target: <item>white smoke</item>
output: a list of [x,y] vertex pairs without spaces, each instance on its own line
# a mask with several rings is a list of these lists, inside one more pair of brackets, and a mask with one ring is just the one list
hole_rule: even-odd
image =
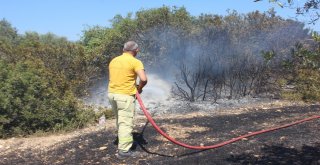
[[[156,74],[149,74],[147,75],[148,79],[148,83],[144,88],[142,93],[141,96],[142,99],[144,104],[149,111],[150,112],[157,112],[164,113],[160,111],[164,111],[163,107],[166,103],[169,98],[171,90],[171,84],[167,81],[161,78]],[[138,104],[137,102],[137,106],[140,107]]]
[[94,85],[92,86],[91,87],[88,92],[88,96],[86,96],[83,100],[86,105],[90,105],[96,107],[108,107],[109,105],[109,103],[107,93],[108,83],[108,79],[105,75],[105,77],[102,77],[100,80],[96,81]]
[[171,86],[166,80],[161,79],[158,75],[154,74],[150,74],[146,76],[148,77],[148,83],[143,90],[142,97],[146,103],[149,102],[165,101],[170,96]]
[[[150,74],[147,74],[148,79],[148,83],[144,88],[142,93],[141,96],[146,107],[150,108],[154,108],[161,103],[165,101],[169,98],[171,89],[171,84],[167,81],[161,78],[156,74],[152,73],[148,73]],[[109,103],[107,93],[108,93],[107,89],[108,85],[108,79],[109,78],[105,77],[100,80],[93,86],[91,88],[89,91],[89,96],[85,98],[84,97],[84,102],[88,105],[100,107],[109,107]]]

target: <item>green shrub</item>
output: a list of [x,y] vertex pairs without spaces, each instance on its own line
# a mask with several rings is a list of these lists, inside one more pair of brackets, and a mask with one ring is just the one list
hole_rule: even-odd
[[105,108],[101,107],[100,106],[98,110],[95,114],[95,120],[98,121],[100,117],[104,115],[106,119],[109,119],[114,117],[114,115],[112,111],[112,109]]
[[16,64],[8,64],[0,60],[0,137],[5,137],[15,135],[24,135],[31,134],[38,131],[43,131],[45,132],[70,127],[82,127],[90,118],[90,112],[82,110],[78,110],[78,105],[77,101],[64,78],[56,74],[53,74],[48,71],[40,60],[19,62]]
[[300,69],[302,70],[299,70],[296,84],[297,86],[297,92],[302,94],[302,98],[300,99],[307,101],[320,101],[320,70],[304,69]]
[[295,91],[281,91],[281,94],[282,98],[294,101],[298,101],[302,100],[303,97],[302,94]]
[[308,102],[319,102],[320,100],[320,72],[319,70],[311,69],[299,69],[296,74],[296,75],[293,80],[293,83],[294,89],[290,90],[282,90],[281,94],[283,98],[291,100],[295,100],[297,101],[302,100]]

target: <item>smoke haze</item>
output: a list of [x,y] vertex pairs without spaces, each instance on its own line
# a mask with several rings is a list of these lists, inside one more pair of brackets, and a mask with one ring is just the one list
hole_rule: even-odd
[[[304,25],[294,22],[277,26],[270,29],[252,32],[245,34],[230,36],[230,30],[231,29],[204,30],[190,38],[186,37],[181,30],[168,27],[154,28],[143,34],[143,40],[139,43],[142,48],[142,54],[137,56],[142,60],[145,65],[148,78],[148,83],[141,95],[147,108],[152,109],[159,107],[161,103],[165,105],[167,100],[172,99],[171,94],[174,82],[179,82],[179,76],[180,72],[179,67],[184,62],[190,71],[194,71],[200,66],[205,65],[206,59],[210,58],[214,62],[209,64],[214,72],[221,73],[226,72],[234,67],[234,61],[241,59],[248,61],[258,61],[255,65],[264,62],[260,51],[266,51],[273,50],[284,57],[288,55],[290,51],[298,41],[308,38],[307,31],[302,29]],[[94,85],[90,90],[90,97],[86,98],[85,102],[89,104],[107,107],[109,106],[107,95],[107,86],[108,81],[107,77],[104,77]],[[235,27],[231,30],[237,30]]]
[[[171,89],[171,84],[156,74],[152,73],[147,73],[148,81],[148,83],[143,90],[143,94],[142,92],[141,96],[143,99],[146,106],[152,105],[156,105],[164,101],[169,98]],[[107,77],[103,77],[102,79],[98,81],[95,85],[91,87],[90,91],[90,95],[84,99],[84,102],[89,105],[105,107],[109,107],[109,103],[107,93],[108,83],[108,79]]]

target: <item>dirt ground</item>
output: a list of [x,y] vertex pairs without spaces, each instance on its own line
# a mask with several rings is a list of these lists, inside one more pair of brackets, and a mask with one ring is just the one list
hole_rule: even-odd
[[[80,130],[64,134],[59,134],[42,137],[14,138],[0,140],[0,164],[33,164],[109,164],[125,164],[158,165],[214,164],[221,165],[228,164],[264,164],[307,165],[320,165],[320,119],[310,121],[290,127],[244,139],[240,141],[215,149],[205,150],[193,150],[174,145],[159,135],[147,121],[144,116],[138,115],[136,122],[135,139],[138,143],[135,149],[143,153],[143,156],[136,158],[129,158],[125,160],[118,160],[115,155],[117,148],[115,141],[116,136],[115,133],[114,120],[108,120],[105,128],[94,126]],[[290,123],[302,119],[316,115],[320,115],[320,104],[268,104],[232,109],[217,110],[210,113],[206,112],[199,112],[180,114],[165,114],[154,118],[158,125],[171,136],[180,141],[193,145],[210,145],[219,143],[233,138],[245,134]]]

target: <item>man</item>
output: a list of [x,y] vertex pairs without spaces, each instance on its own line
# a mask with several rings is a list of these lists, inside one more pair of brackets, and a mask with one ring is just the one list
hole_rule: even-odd
[[[145,73],[143,63],[139,60],[135,58],[139,50],[138,44],[133,41],[129,41],[124,44],[123,50],[123,54],[115,58],[110,62],[109,67],[109,78],[108,95],[109,101],[115,114],[116,118],[116,122],[118,133],[118,158],[123,159],[121,158],[132,157],[137,156],[137,152],[135,152],[130,149],[133,144],[133,138],[132,134],[133,128],[133,120],[135,112],[135,96],[136,92],[141,93],[143,88],[147,83],[147,77]],[[139,78],[139,84],[137,87],[136,83],[137,75]]]

